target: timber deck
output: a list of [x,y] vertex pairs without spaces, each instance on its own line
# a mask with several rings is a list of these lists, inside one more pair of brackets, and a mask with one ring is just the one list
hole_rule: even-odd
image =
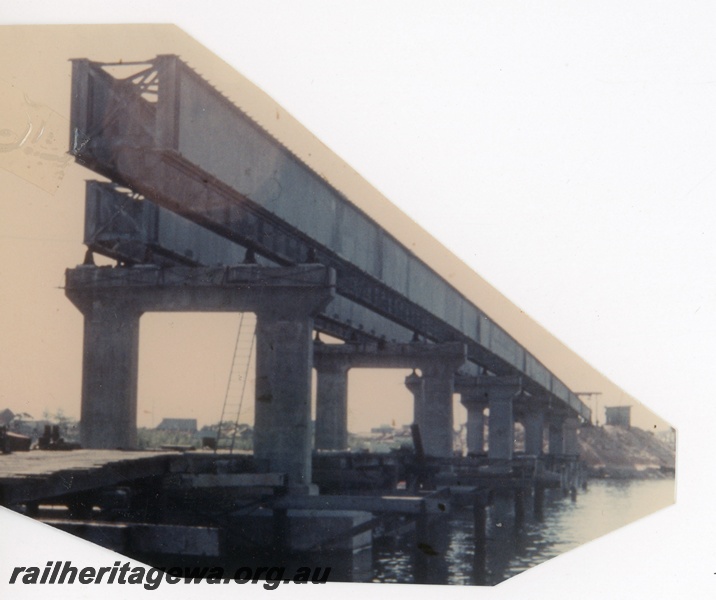
[[29,452],[20,452],[0,456],[0,505],[9,506],[121,484],[139,478],[161,475],[168,473],[172,459],[178,456],[178,452],[153,451],[91,450],[49,451],[38,450]]

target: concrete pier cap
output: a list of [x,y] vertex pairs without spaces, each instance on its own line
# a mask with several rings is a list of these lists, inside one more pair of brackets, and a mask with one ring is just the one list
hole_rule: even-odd
[[65,294],[83,314],[85,319],[82,388],[82,445],[88,448],[130,448],[136,446],[136,421],[139,321],[144,312],[254,312],[257,316],[257,370],[254,453],[257,464],[269,471],[287,473],[289,486],[307,486],[311,479],[310,401],[314,319],[335,296],[335,271],[322,265],[310,264],[285,267],[243,265],[232,267],[183,267],[159,268],[154,266],[108,267],[81,266],[66,271]]

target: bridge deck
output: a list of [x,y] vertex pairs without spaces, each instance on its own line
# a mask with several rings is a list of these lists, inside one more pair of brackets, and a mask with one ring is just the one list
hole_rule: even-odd
[[[497,375],[524,375],[525,390],[534,396],[545,396],[589,421],[590,411],[573,392],[537,359],[453,285],[453,277],[445,277],[403,245],[392,232],[370,216],[175,56],[164,55],[146,62],[146,70],[127,79],[114,78],[104,67],[114,67],[81,59],[73,60],[72,152],[78,162],[226,239],[250,248],[264,258],[284,266],[316,261],[337,271],[337,295],[409,331],[414,331],[433,342],[460,341],[467,344],[469,360]],[[156,94],[135,83],[156,78],[159,87]],[[347,324],[347,316],[339,314],[336,320]]]

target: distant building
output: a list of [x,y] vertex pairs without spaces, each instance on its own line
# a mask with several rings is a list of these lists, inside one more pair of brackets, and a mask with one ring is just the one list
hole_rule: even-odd
[[164,418],[161,423],[157,426],[156,430],[167,431],[177,431],[189,433],[197,433],[197,419],[168,418]]
[[630,428],[630,416],[631,406],[614,406],[612,407],[605,407],[606,415],[606,425],[621,426],[619,427]]

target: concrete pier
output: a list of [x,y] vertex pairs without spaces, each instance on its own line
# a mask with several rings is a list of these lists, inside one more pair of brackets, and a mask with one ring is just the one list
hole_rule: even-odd
[[460,378],[458,388],[464,393],[468,392],[486,402],[489,408],[489,426],[488,459],[493,467],[509,469],[509,463],[512,459],[514,447],[514,409],[513,404],[522,391],[522,382],[520,377],[512,376],[499,377],[495,376],[481,376],[472,378],[466,377]]
[[482,454],[484,451],[484,445],[485,437],[484,433],[485,423],[485,419],[484,410],[487,404],[483,403],[469,405],[467,409],[467,450],[469,454]]
[[521,411],[521,421],[524,427],[525,433],[525,454],[535,456],[541,456],[543,449],[543,439],[544,433],[545,413],[543,408],[535,406],[529,406]]
[[563,447],[564,454],[575,456],[579,455],[579,446],[577,434],[578,426],[578,420],[572,416],[564,420],[563,431],[564,442]]
[[128,303],[98,299],[83,306],[84,332],[81,422],[82,445],[86,448],[129,449],[136,447],[137,393],[140,313]]
[[488,457],[491,462],[507,462],[512,459],[514,446],[514,434],[513,395],[503,389],[498,392],[491,394],[489,406],[490,413],[489,424],[489,436]]
[[[253,451],[257,466],[267,472],[282,472],[288,474],[289,486],[308,485],[311,481],[311,384],[313,323],[311,306],[315,302],[289,304],[287,297],[279,310],[257,310],[256,397]],[[320,301],[320,292],[316,298],[310,299]]]
[[314,359],[318,375],[316,430],[316,447],[320,449],[343,449],[335,447],[347,437],[346,407],[347,397],[342,390],[346,380],[339,374],[355,368],[404,368],[421,369],[423,376],[411,375],[405,380],[414,397],[414,421],[419,425],[426,455],[436,457],[450,457],[452,453],[453,413],[452,408],[453,380],[455,372],[466,361],[466,346],[461,343],[434,344],[410,342],[411,343],[315,344],[314,349]]
[[419,424],[426,456],[439,457],[451,457],[453,453],[453,379],[455,371],[460,365],[454,361],[444,360],[437,360],[423,370],[424,402],[422,420]]
[[549,420],[549,429],[548,446],[549,454],[554,455],[560,455],[564,454],[564,430],[563,430],[565,418],[563,415],[555,414],[551,414]]
[[66,294],[85,316],[82,404],[82,444],[89,448],[130,447],[136,445],[136,401],[139,318],[145,312],[189,311],[200,312],[254,312],[257,316],[257,371],[254,452],[256,463],[265,471],[287,473],[289,486],[305,486],[311,481],[310,395],[313,354],[313,318],[334,298],[335,272],[321,265],[310,264],[291,267],[261,267],[254,265],[212,268],[196,267],[175,267],[168,269],[153,267],[116,268],[83,266],[66,271]]
[[484,436],[485,420],[484,411],[488,404],[487,400],[473,386],[467,385],[461,385],[461,379],[457,378],[455,382],[455,391],[461,395],[461,402],[467,411],[467,450],[468,454],[481,454],[484,452],[485,434]]
[[314,353],[314,364],[317,374],[317,382],[315,438],[314,445],[316,449],[327,450],[343,450],[348,447],[347,424],[348,378],[348,366],[343,360],[326,357],[319,353]]
[[413,396],[413,402],[414,412],[413,423],[417,424],[423,422],[424,390],[424,383],[422,378],[414,371],[405,378],[405,384],[407,388]]
[[467,411],[467,454],[480,454],[484,452],[485,438],[485,417],[484,412],[489,404],[489,391],[482,385],[484,378],[479,377],[457,376],[454,382],[455,392],[461,395],[461,402]]

